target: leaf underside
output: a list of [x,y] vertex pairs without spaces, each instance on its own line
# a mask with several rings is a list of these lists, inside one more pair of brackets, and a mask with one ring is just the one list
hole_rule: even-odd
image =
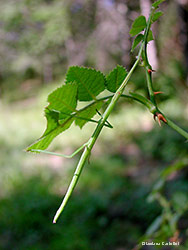
[[154,14],[152,18],[152,23],[153,23],[159,19],[163,14],[163,12],[159,11],[155,13]]
[[[140,44],[140,42],[144,40],[144,35],[142,34],[138,34],[140,35],[137,35],[133,42],[131,50],[132,53],[136,47]],[[147,41],[147,42],[151,42],[150,41],[154,40],[152,31],[150,29],[149,31]]]
[[[67,84],[69,85],[64,85],[60,88],[59,88],[54,91],[48,96],[48,100],[49,104],[45,109],[45,116],[47,120],[47,127],[45,131],[41,137],[33,144],[27,148],[27,151],[31,151],[33,149],[42,149],[42,150],[46,149],[55,137],[61,133],[69,128],[74,120],[70,115],[75,109],[77,104],[77,86],[74,84]],[[60,118],[60,113],[62,110],[65,114]]]
[[57,112],[51,111],[49,109],[49,113],[46,109],[45,114],[47,121],[47,128],[43,135],[33,144],[27,148],[27,151],[32,151],[32,149],[39,149],[43,150],[47,148],[54,138],[64,131],[68,129],[71,125],[74,120],[73,118],[66,118],[63,123],[60,124],[59,121],[59,116],[57,116],[57,117],[53,114]]
[[152,4],[152,7],[157,8],[158,8],[158,7],[161,3],[165,1],[166,0],[159,0],[155,2]]
[[[77,105],[77,88],[78,88],[76,84],[69,84],[65,85],[61,86],[63,87],[58,88],[54,91],[48,96],[48,103],[49,101],[48,109],[54,110],[59,112],[63,111],[65,113],[69,114],[75,111],[75,109]],[[67,117],[66,115],[65,117]]]
[[149,42],[153,40],[154,40],[152,31],[150,29],[149,31],[147,39],[147,42]]
[[131,36],[134,36],[138,34],[145,29],[147,24],[146,23],[146,18],[143,16],[138,16],[140,17],[136,18],[132,25],[132,27],[129,33],[130,33]]
[[144,35],[142,34],[140,34],[134,39],[131,50],[133,53],[134,50],[144,38]]
[[114,93],[120,86],[125,78],[127,74],[127,73],[126,69],[122,66],[118,65],[115,69],[108,74],[106,78],[107,89],[112,92]]
[[95,100],[97,95],[99,95],[105,88],[105,78],[103,74],[99,71],[93,70],[95,69],[81,67],[75,66],[73,66],[69,68],[69,69],[66,76],[66,84],[71,82],[75,82],[78,86],[78,100],[81,101],[88,101]]

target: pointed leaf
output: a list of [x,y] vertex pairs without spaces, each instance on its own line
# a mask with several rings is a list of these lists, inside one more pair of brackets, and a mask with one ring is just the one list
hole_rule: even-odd
[[152,23],[153,23],[159,19],[163,14],[163,12],[159,11],[155,13],[154,14],[152,18]]
[[71,82],[75,82],[78,86],[78,100],[83,101],[89,101],[93,99],[96,99],[96,96],[102,92],[105,88],[105,78],[103,74],[99,71],[93,70],[95,69],[81,67],[75,66],[73,66],[69,68],[69,69],[66,76],[66,84]]
[[58,117],[55,116],[54,111],[47,111],[46,109],[47,127],[47,128],[43,135],[33,144],[27,148],[27,151],[32,151],[32,149],[39,149],[43,150],[47,148],[54,138],[64,131],[68,129],[71,125],[74,120],[74,118],[72,117],[66,118],[61,124],[58,120]]
[[146,18],[143,16],[138,16],[140,17],[136,18],[132,25],[132,27],[130,31],[130,35],[133,36],[137,35],[138,34],[145,29],[147,24],[146,23]]
[[[43,135],[33,144],[29,147],[28,146],[27,150],[30,151],[33,149],[39,149],[43,150],[47,148],[53,139],[58,135],[70,127],[70,126],[74,120],[74,118],[70,117],[70,113],[75,112],[75,110],[77,103],[77,85],[75,84],[67,84],[53,91],[48,97],[49,106],[45,109],[45,116],[47,120],[47,127]],[[60,112],[61,112],[65,113],[60,117]]]
[[152,7],[157,8],[158,8],[158,7],[161,3],[165,1],[166,0],[159,0],[155,2],[152,4]]
[[43,135],[41,136],[45,136],[46,135],[57,127],[59,124],[58,119],[59,121],[59,113],[55,111],[49,110],[47,107],[45,110],[45,115],[47,122],[47,126],[45,131]]
[[[101,107],[103,103],[104,102],[100,101],[98,102],[97,102],[92,105],[88,106],[88,108],[86,109],[81,110],[83,111],[78,111],[78,114],[76,116],[79,118],[75,118],[75,125],[79,126],[81,128],[88,122],[90,121],[88,120],[86,119],[91,119],[97,112],[96,110],[99,110]],[[81,118],[85,118],[86,120],[85,120]]]
[[154,40],[152,31],[150,29],[149,31],[147,39],[147,42],[149,42],[153,40]]
[[126,69],[122,66],[118,65],[115,69],[108,74],[106,78],[107,84],[107,89],[110,91],[114,93],[120,86],[125,78],[127,74],[127,73]]
[[140,34],[134,39],[131,50],[133,53],[134,50],[142,40],[143,40],[144,36],[143,34]]
[[48,109],[56,110],[57,111],[66,113],[70,114],[70,113],[74,112],[77,104],[77,85],[75,84],[69,84],[65,85],[61,86],[63,87],[58,88],[54,91],[48,96],[48,103],[49,101]]

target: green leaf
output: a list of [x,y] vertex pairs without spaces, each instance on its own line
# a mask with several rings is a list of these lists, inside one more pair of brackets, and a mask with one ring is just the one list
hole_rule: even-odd
[[74,118],[72,117],[66,118],[61,124],[59,121],[59,114],[56,112],[47,109],[45,110],[45,114],[47,121],[47,128],[43,135],[33,144],[27,148],[27,151],[32,151],[32,149],[39,149],[43,150],[47,148],[54,138],[64,131],[68,129],[71,125],[74,120]]
[[161,11],[159,11],[155,13],[154,14],[152,18],[152,23],[153,23],[159,19],[163,14],[163,12]]
[[132,27],[130,31],[130,35],[133,36],[137,35],[139,33],[145,29],[147,24],[146,23],[146,18],[143,16],[138,16],[140,17],[136,18],[132,25]]
[[99,101],[99,102],[94,103],[87,107],[86,110],[84,107],[82,110],[78,111],[78,115],[77,113],[75,120],[75,125],[79,126],[81,129],[88,121],[89,123],[89,119],[90,119],[98,112],[95,110],[99,110],[101,107],[103,103],[103,101]]
[[46,135],[53,130],[58,127],[59,123],[58,121],[59,119],[59,113],[55,111],[50,110],[47,108],[43,111],[45,112],[45,116],[47,121],[47,127],[43,135],[41,136],[45,136]]
[[105,78],[103,74],[99,71],[93,70],[95,69],[81,67],[75,66],[73,66],[69,68],[69,69],[66,76],[66,84],[71,82],[75,82],[78,86],[78,100],[83,101],[89,101],[94,99],[95,100],[97,95],[99,95],[105,88]]
[[[69,114],[75,111],[75,109],[77,105],[77,85],[75,84],[69,84],[65,85],[61,86],[63,87],[58,88],[54,91],[48,96],[48,103],[49,101],[48,109],[54,110],[59,112],[63,112]],[[66,115],[65,117],[67,117]]]
[[106,79],[107,85],[107,89],[112,92],[114,93],[119,87],[121,85],[127,74],[127,72],[125,68],[123,66],[117,65],[117,67],[107,75]]
[[149,31],[147,39],[147,42],[154,40],[152,31],[150,29]]
[[133,53],[134,50],[138,45],[144,38],[144,35],[142,34],[140,34],[134,39],[131,50]]
[[152,4],[152,7],[157,8],[158,8],[158,7],[161,3],[165,1],[166,0],[159,0],[155,2]]
[[[39,149],[43,150],[47,148],[53,139],[58,135],[64,131],[69,128],[74,120],[70,115],[73,111],[74,113],[77,103],[77,85],[75,84],[67,84],[53,91],[48,97],[49,106],[45,109],[45,116],[47,120],[47,127],[43,135],[33,144],[29,147],[28,146],[27,150],[30,151],[33,149]],[[60,116],[60,112],[64,113],[63,114],[62,116],[62,113],[60,118]]]

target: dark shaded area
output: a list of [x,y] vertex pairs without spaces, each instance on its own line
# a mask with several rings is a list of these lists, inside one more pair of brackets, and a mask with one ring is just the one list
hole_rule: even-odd
[[[9,196],[0,200],[0,221],[1,225],[0,232],[1,236],[0,243],[0,249],[38,249],[36,250],[52,249],[56,250],[63,249],[67,250],[72,249],[97,249],[95,250],[106,249],[124,248],[132,249],[138,240],[156,217],[161,214],[161,208],[157,202],[148,203],[147,198],[153,185],[151,182],[147,184],[137,182],[133,176],[124,176],[118,173],[120,169],[123,169],[123,161],[117,156],[109,156],[105,166],[103,160],[94,161],[91,165],[87,166],[81,182],[74,194],[57,224],[52,224],[52,219],[56,209],[63,198],[53,194],[50,190],[55,180],[53,177],[48,182],[39,176],[22,179],[22,181],[14,184],[14,188]],[[175,194],[188,196],[188,191],[187,170],[180,173],[177,177],[167,182],[164,190],[170,200]],[[185,241],[186,239],[185,235],[188,224],[188,218],[187,213],[180,218],[178,227],[181,232],[181,238]],[[147,166],[142,166],[142,171],[146,170]],[[98,185],[94,186],[95,180],[97,178]],[[114,169],[114,165],[119,166]],[[164,250],[171,248],[162,248]],[[85,182],[87,179],[89,183]]]
[[[149,188],[144,187],[138,188],[132,181],[125,178],[117,178],[112,182],[104,182],[105,189],[101,190],[97,189],[88,191],[82,190],[77,190],[67,207],[63,216],[59,222],[55,225],[52,224],[52,217],[61,199],[56,196],[51,194],[49,190],[50,184],[45,182],[39,177],[33,177],[22,183],[15,185],[14,190],[10,196],[1,200],[0,204],[1,226],[0,232],[1,236],[0,245],[2,249],[83,249],[114,249],[114,247],[125,245],[131,247],[137,239],[160,211],[159,207],[154,204],[148,205],[145,200]],[[111,185],[115,185],[113,191]]]

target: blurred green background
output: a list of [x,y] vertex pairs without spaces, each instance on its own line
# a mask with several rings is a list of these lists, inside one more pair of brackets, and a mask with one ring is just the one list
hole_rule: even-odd
[[[43,154],[37,155],[24,152],[25,148],[41,135],[45,128],[44,108],[47,104],[47,95],[63,82],[67,68],[71,65],[81,65],[98,68],[106,73],[119,63],[129,69],[135,59],[135,54],[130,54],[131,40],[129,30],[134,19],[141,13],[148,15],[151,1],[147,0],[68,0],[1,0],[0,9],[0,131],[0,249],[5,250],[124,250],[136,249],[140,240],[146,239],[168,241],[176,237],[182,244],[177,248],[161,248],[188,250],[188,170],[188,144],[185,139],[163,124],[161,128],[155,123],[150,113],[137,103],[120,100],[109,120],[115,129],[104,129],[93,150],[90,161],[85,168],[75,191],[63,214],[56,225],[52,225],[52,220],[70,181],[79,156],[69,160]],[[165,93],[157,97],[160,108],[166,115],[187,130],[188,125],[187,36],[187,2],[180,1],[166,1],[161,7],[165,14],[153,27],[155,42],[150,42],[149,55],[151,64],[157,71],[154,76],[154,88]],[[89,124],[82,130],[74,126],[54,140],[50,147],[52,151],[69,154],[85,142],[93,132],[95,125]],[[134,74],[126,91],[135,90],[147,96],[144,70],[140,66]],[[146,250],[155,249],[150,247],[145,247]]]

